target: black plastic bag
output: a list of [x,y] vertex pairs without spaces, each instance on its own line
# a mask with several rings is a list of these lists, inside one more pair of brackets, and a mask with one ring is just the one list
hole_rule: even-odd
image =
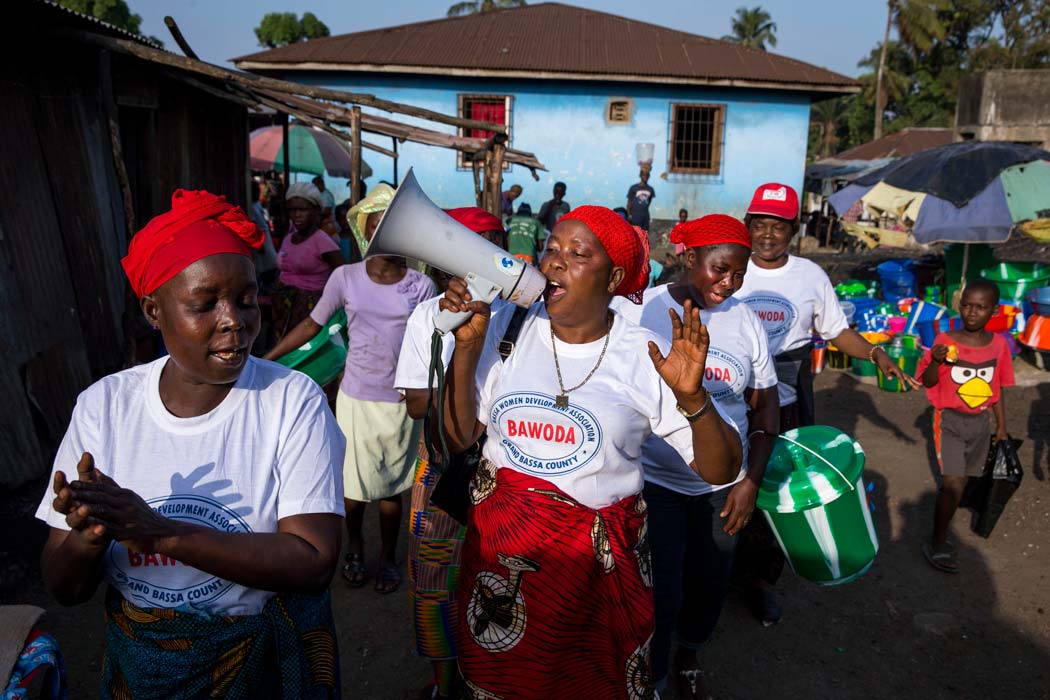
[[971,530],[984,538],[989,538],[1007,503],[1020,485],[1023,478],[1023,470],[1016,452],[1024,441],[1009,438],[991,443],[983,476],[969,479],[960,506],[972,509]]

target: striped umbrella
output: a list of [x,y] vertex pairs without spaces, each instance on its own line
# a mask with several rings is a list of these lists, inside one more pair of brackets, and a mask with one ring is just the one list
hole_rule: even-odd
[[[289,128],[289,169],[293,172],[321,175],[328,173],[334,177],[351,177],[349,150],[345,143],[326,132],[299,124],[292,124]],[[250,134],[250,146],[251,166],[252,170],[281,170],[283,166],[283,136],[281,126],[258,128]],[[361,178],[369,178],[372,174],[372,169],[362,159]]]

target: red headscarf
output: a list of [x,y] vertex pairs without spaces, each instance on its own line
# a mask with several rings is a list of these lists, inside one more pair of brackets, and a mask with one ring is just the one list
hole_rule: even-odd
[[676,225],[670,235],[670,242],[677,244],[681,244],[688,248],[716,245],[726,243],[736,243],[751,249],[752,245],[750,233],[744,224],[736,218],[722,214],[712,214]]
[[625,277],[615,291],[617,295],[624,296],[637,305],[642,302],[642,294],[648,285],[650,270],[648,237],[642,230],[632,226],[619,214],[605,207],[592,205],[583,205],[574,209],[562,217],[559,221],[576,220],[585,224],[600,241],[615,266],[624,267]]
[[122,266],[136,295],[140,297],[150,294],[191,264],[207,256],[223,253],[234,253],[251,257],[253,251],[262,245],[265,235],[246,215],[242,209],[226,202],[225,197],[212,194],[204,190],[194,191],[179,189],[173,193],[171,210],[155,217],[133,237],[126,257],[122,259]]
[[446,210],[447,214],[458,222],[477,233],[492,231],[504,231],[503,224],[498,217],[483,209],[476,207],[464,207]]

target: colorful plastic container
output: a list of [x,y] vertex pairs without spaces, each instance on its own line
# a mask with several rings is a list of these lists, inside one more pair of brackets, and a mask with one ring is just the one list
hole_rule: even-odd
[[1050,316],[1050,287],[1042,287],[1028,292],[1026,298],[1028,302],[1032,304],[1032,311],[1036,314],[1046,316]]
[[903,297],[912,297],[916,296],[915,277],[913,270],[914,262],[909,259],[895,259],[886,261],[878,265],[876,269],[878,273],[882,287],[884,299],[892,303]]
[[998,310],[989,320],[986,326],[986,330],[993,332],[1006,331],[1010,331],[1014,326],[1016,316],[1022,311],[1018,306],[1007,304],[1000,304]]
[[980,275],[996,284],[1000,291],[1001,300],[1023,299],[1029,291],[1046,286],[1050,280],[1050,266],[1038,263],[1001,263],[993,267],[983,269]]
[[1050,316],[1034,315],[1028,319],[1024,330],[1018,337],[1019,342],[1030,348],[1043,351],[1050,351]]
[[345,311],[341,309],[329,321],[323,329],[308,342],[277,360],[280,364],[304,373],[320,385],[323,386],[337,378],[344,368],[347,352],[346,326],[347,322]]
[[857,579],[871,567],[880,546],[867,500],[862,475],[865,459],[862,447],[846,434],[830,426],[808,426],[786,432],[780,436],[769,460],[756,502],[764,514],[792,568],[798,575],[820,585],[838,585]]
[[[893,345],[884,348],[889,357],[901,368],[904,373],[910,376],[914,376],[919,360],[923,354],[921,350],[904,346],[903,341],[898,345],[895,341]],[[879,388],[884,391],[898,393],[902,393],[910,390],[910,385],[900,382],[896,378],[885,375],[881,370],[877,370]]]

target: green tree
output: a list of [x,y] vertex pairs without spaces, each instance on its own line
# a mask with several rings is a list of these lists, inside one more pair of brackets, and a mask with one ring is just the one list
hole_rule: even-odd
[[141,16],[132,12],[125,0],[59,0],[59,4],[74,11],[87,15],[135,34],[140,34]]
[[879,139],[882,134],[883,114],[886,102],[883,86],[887,52],[890,42],[890,31],[895,25],[902,44],[918,51],[925,51],[931,48],[935,40],[943,39],[946,32],[937,11],[947,9],[946,0],[887,0],[887,20],[876,77],[874,127],[874,138]]
[[810,152],[813,157],[818,159],[830,157],[837,152],[842,128],[845,124],[847,115],[847,98],[836,98],[818,102],[812,105],[810,114],[811,126],[811,135]]
[[479,0],[458,2],[449,7],[447,13],[447,17],[456,17],[479,13],[524,6],[527,4],[526,0]]
[[765,51],[768,47],[775,47],[777,43],[776,35],[777,27],[776,23],[771,20],[771,15],[760,6],[749,9],[743,6],[737,9],[731,25],[733,34],[721,37],[724,40]]
[[285,13],[268,13],[263,16],[259,26],[255,28],[255,34],[260,45],[265,47],[272,48],[329,36],[330,32],[327,26],[312,13],[304,13],[301,19],[293,12]]

